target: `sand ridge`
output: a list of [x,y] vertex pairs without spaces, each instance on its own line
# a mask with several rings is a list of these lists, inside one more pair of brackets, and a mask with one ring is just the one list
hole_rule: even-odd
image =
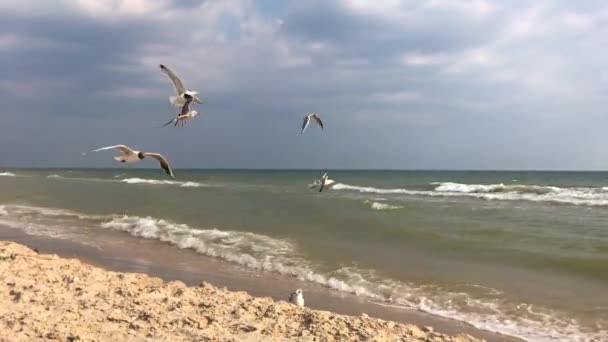
[[1,341],[44,340],[69,341],[367,341],[398,341],[465,342],[481,341],[468,335],[450,336],[435,332],[429,327],[425,328],[372,318],[363,315],[356,317],[298,307],[289,303],[265,298],[252,297],[245,292],[233,292],[204,283],[197,287],[188,287],[180,281],[167,282],[144,274],[113,272],[89,265],[76,259],[67,259],[48,254],[40,254],[20,244],[0,241],[0,319]]

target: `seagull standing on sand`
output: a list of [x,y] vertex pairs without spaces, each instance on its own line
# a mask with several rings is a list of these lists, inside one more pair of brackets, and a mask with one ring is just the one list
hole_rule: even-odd
[[175,177],[172,170],[168,162],[162,155],[158,153],[146,152],[142,152],[133,150],[125,145],[114,145],[96,149],[89,152],[96,152],[105,150],[114,149],[121,151],[122,155],[114,157],[114,159],[123,163],[132,163],[140,161],[147,157],[150,157],[158,160],[162,169],[172,178],[176,178]]
[[324,128],[321,120],[317,115],[316,113],[310,113],[304,117],[304,120],[302,125],[301,134],[303,134],[310,122],[311,118],[315,120],[315,121],[321,128],[322,129]]
[[186,102],[188,101],[185,95],[189,95],[195,103],[201,104],[202,102],[196,95],[199,93],[196,91],[186,89],[181,80],[168,68],[164,65],[160,63],[160,70],[167,74],[172,81],[175,87],[177,92],[177,96],[169,96],[170,101],[174,106],[179,107],[183,107]]
[[303,296],[302,291],[301,289],[297,289],[295,292],[290,294],[289,298],[289,302],[296,305],[300,307],[303,307],[304,305],[304,300]]
[[186,100],[181,110],[180,114],[177,115],[177,117],[164,124],[163,127],[168,125],[174,122],[174,128],[181,121],[183,127],[185,122],[190,120],[197,116],[198,112],[194,110],[190,110],[190,105],[194,98],[188,94],[184,94],[184,97]]

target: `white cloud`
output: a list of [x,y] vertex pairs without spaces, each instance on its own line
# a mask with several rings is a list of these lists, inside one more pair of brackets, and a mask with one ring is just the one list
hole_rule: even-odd
[[419,66],[430,66],[444,64],[449,61],[449,57],[444,54],[435,54],[413,53],[405,53],[401,58],[401,63],[406,65]]
[[171,4],[171,0],[99,0],[71,0],[72,5],[76,7],[83,12],[94,17],[121,16],[145,16],[155,12],[157,13],[169,7]]
[[421,97],[420,93],[409,91],[394,91],[392,92],[377,92],[370,95],[370,99],[384,104],[396,105],[408,103],[420,99]]

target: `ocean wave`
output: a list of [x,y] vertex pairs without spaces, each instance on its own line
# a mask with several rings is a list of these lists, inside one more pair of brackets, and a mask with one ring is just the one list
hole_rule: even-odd
[[[254,233],[214,229],[194,229],[186,225],[151,217],[125,216],[116,217],[100,225],[105,228],[128,232],[133,236],[164,241],[181,248],[193,249],[197,252],[209,256],[216,257],[250,268],[294,276],[300,280],[316,283],[335,290],[369,298],[373,301],[422,310],[427,312],[468,322],[477,327],[535,341],[552,341],[557,340],[586,341],[602,334],[590,336],[570,320],[528,305],[508,303],[505,299],[475,299],[463,291],[451,292],[432,286],[417,286],[379,276],[375,271],[345,266],[332,271],[320,272],[316,271],[317,267],[299,254],[296,246],[288,241]],[[495,294],[501,292],[492,289]]]
[[162,185],[178,185],[181,187],[205,187],[209,185],[196,182],[188,181],[184,182],[182,181],[160,180],[151,179],[135,178],[127,178],[120,181],[122,182],[132,184],[139,184]]
[[196,182],[188,181],[181,184],[180,187],[202,187],[207,186],[207,185]]
[[435,197],[466,197],[486,200],[509,201],[524,201],[571,205],[608,207],[608,187],[600,188],[587,188],[583,187],[563,188],[552,186],[526,185],[482,184],[465,184],[449,182],[436,183],[430,183],[434,186],[433,190],[413,190],[402,188],[384,188],[366,187],[339,183],[333,186],[334,190],[356,191],[363,193],[390,195],[400,195]]
[[[585,341],[600,340],[608,331],[588,333],[575,322],[562,314],[526,304],[510,302],[497,290],[485,288],[498,295],[487,298],[476,298],[467,293],[466,286],[474,287],[478,291],[479,284],[464,284],[457,289],[451,290],[433,285],[419,285],[388,278],[373,270],[352,266],[343,266],[332,269],[312,262],[299,252],[297,244],[287,240],[249,232],[211,228],[201,228],[149,216],[112,215],[98,216],[81,214],[63,209],[32,207],[20,205],[2,205],[0,209],[5,210],[8,216],[25,213],[28,220],[37,215],[41,215],[47,220],[60,216],[60,220],[43,226],[38,222],[25,226],[35,230],[37,234],[53,235],[65,225],[65,217],[72,217],[106,229],[126,232],[135,237],[164,241],[182,249],[191,249],[201,254],[218,258],[250,268],[294,276],[300,280],[316,283],[332,289],[365,297],[375,302],[415,309],[468,322],[477,327],[535,341]],[[15,222],[1,217],[0,224]],[[71,225],[80,226],[82,221],[76,221]]]
[[[312,183],[308,184],[308,187],[311,189],[315,189],[320,187],[321,183],[321,181],[320,180],[316,180]],[[328,188],[332,186],[335,182],[334,180],[328,178],[324,186]]]
[[16,174],[9,172],[0,172],[0,176],[9,176],[13,177],[17,175]]
[[440,192],[469,193],[509,193],[507,192],[518,193],[545,194],[553,192],[557,192],[561,190],[560,188],[551,186],[523,185],[490,184],[486,185],[482,184],[466,184],[449,182],[439,183],[434,190]]
[[58,179],[65,178],[61,176],[56,174],[50,174],[52,175],[47,175],[46,179],[47,178],[54,178]]
[[178,185],[181,183],[176,181],[162,180],[147,179],[139,178],[125,178],[127,179],[123,179],[120,181],[125,183],[132,184],[145,184],[164,185]]
[[333,186],[333,190],[348,190],[357,191],[363,193],[389,194],[415,194],[420,191],[413,191],[405,189],[386,189],[371,187],[364,187],[360,186],[338,183]]
[[63,209],[53,208],[38,207],[23,205],[8,204],[0,206],[0,226],[19,229],[30,235],[49,237],[64,239],[75,239],[84,244],[95,247],[95,242],[86,240],[86,232],[82,228],[82,220],[101,221],[109,218],[106,216],[84,215]]
[[3,211],[4,215],[11,215],[24,218],[30,218],[40,216],[50,218],[56,217],[61,218],[72,218],[80,220],[104,220],[113,216],[109,215],[85,215],[65,209],[58,208],[40,207],[17,204],[8,204],[0,206]]
[[385,211],[392,210],[400,209],[404,208],[401,206],[397,206],[375,201],[367,201],[366,199],[365,203],[369,205],[372,209],[380,211]]

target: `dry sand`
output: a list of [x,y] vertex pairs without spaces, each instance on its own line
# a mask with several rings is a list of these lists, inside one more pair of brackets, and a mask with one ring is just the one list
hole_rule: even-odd
[[146,340],[169,341],[411,341],[481,341],[468,335],[450,336],[435,332],[429,327],[424,328],[362,316],[356,317],[297,307],[291,304],[266,298],[253,297],[244,292],[232,292],[204,283],[197,287],[188,287],[180,281],[167,282],[144,274],[113,272],[89,265],[75,259],[64,259],[55,255],[39,254],[24,246],[13,242],[0,242],[0,328],[2,341],[38,340],[85,341],[141,341]]

